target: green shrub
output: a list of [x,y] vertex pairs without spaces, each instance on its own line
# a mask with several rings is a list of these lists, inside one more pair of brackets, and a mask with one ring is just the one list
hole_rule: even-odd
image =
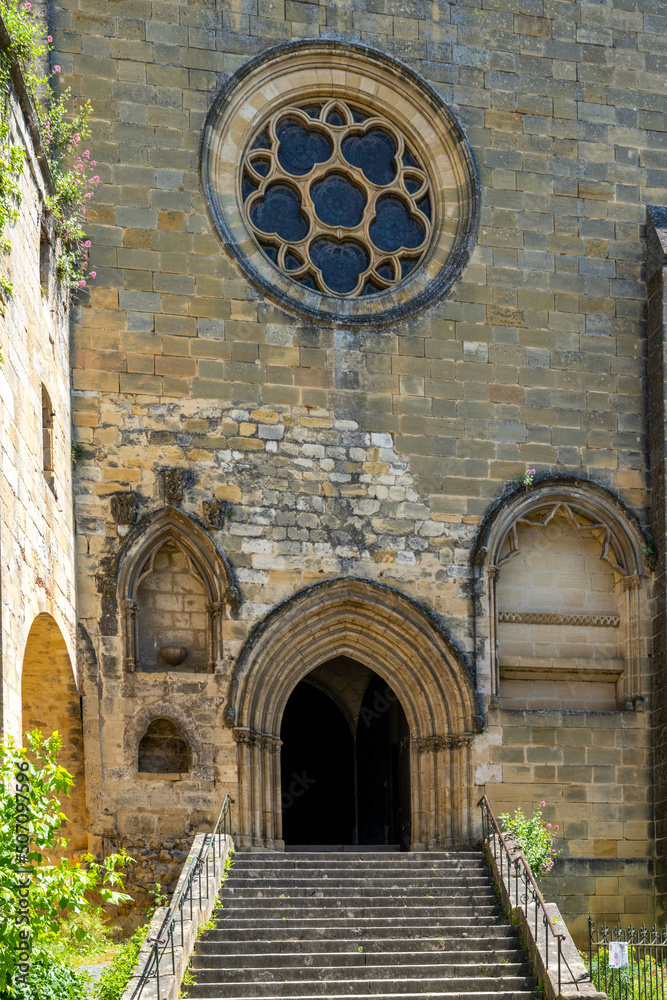
[[513,818],[504,813],[500,817],[503,827],[503,832],[510,832],[514,834],[518,844],[536,879],[542,877],[552,869],[556,858],[561,853],[555,846],[555,833],[558,829],[558,824],[553,828],[551,823],[545,823],[542,818],[542,809],[546,803],[541,801],[540,807],[534,813],[532,818],[527,818],[519,806]]
[[99,980],[95,985],[93,994],[96,1000],[119,1000],[123,993],[132,975],[140,949],[146,935],[149,924],[147,923],[137,929],[130,939],[120,947],[110,965],[103,971]]
[[[80,974],[57,961],[42,958],[32,961],[28,985],[18,984],[13,995],[19,1000],[86,1000],[89,977],[84,974]],[[11,994],[1,993],[0,997],[4,1000]]]
[[600,949],[599,955],[595,955],[591,965],[587,953],[582,953],[582,957],[598,990],[606,992],[608,1000],[663,1000],[667,991],[667,970],[650,955],[641,956],[639,949],[629,946],[629,967],[622,969],[610,969],[608,965],[608,957],[606,949]]

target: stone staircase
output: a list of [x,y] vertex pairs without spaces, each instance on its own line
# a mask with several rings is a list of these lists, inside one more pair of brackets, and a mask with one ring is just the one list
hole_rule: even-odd
[[480,852],[376,853],[338,853],[234,854],[234,865],[222,891],[222,906],[214,912],[215,927],[203,932],[190,965],[195,984],[183,987],[189,998],[317,998],[321,1000],[355,996],[408,997],[440,996],[452,1000],[531,1000],[541,997],[514,928],[505,922]]

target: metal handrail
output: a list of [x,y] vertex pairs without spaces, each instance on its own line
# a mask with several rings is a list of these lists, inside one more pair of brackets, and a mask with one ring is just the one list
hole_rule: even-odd
[[[498,842],[500,842],[500,875],[503,879],[503,856],[507,862],[507,877],[511,904],[512,868],[514,869],[515,897],[515,907],[523,903],[526,920],[528,920],[529,894],[535,904],[535,917],[534,938],[537,945],[538,939],[538,914],[541,909],[545,940],[545,966],[549,969],[549,932],[556,942],[558,987],[560,993],[561,987],[561,961],[565,964],[578,991],[579,984],[562,951],[562,943],[566,936],[557,931],[547,910],[541,893],[534,878],[531,868],[520,850],[513,858],[506,840],[499,826],[486,794],[478,802],[482,816],[483,840],[493,842],[494,859],[498,864]],[[519,896],[519,881],[521,881],[523,892]],[[496,836],[490,836],[493,830]]]
[[[231,800],[229,795],[225,795],[216,824],[211,834],[207,834],[197,856],[193,858],[177,892],[160,926],[158,934],[148,939],[151,944],[151,948],[143,969],[132,995],[132,1000],[137,1000],[150,979],[156,979],[157,996],[160,997],[160,963],[169,948],[171,956],[171,974],[176,975],[174,933],[176,925],[180,922],[180,947],[184,947],[184,909],[189,905],[189,918],[193,918],[193,900],[196,893],[195,883],[198,883],[198,900],[200,909],[204,899],[208,900],[210,895],[209,874],[209,864],[211,860],[214,874],[216,870],[216,842],[218,863],[222,862],[222,838],[227,835],[231,835]],[[202,886],[202,877],[205,870],[206,892],[204,897]]]

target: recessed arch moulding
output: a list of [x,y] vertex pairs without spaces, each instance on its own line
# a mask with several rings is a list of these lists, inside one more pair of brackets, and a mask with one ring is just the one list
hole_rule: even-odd
[[[647,581],[643,555],[644,538],[635,520],[612,495],[594,485],[575,480],[549,480],[521,490],[497,507],[482,526],[473,555],[475,586],[475,630],[477,689],[485,709],[501,707],[500,689],[499,628],[505,622],[580,628],[591,625],[617,628],[622,668],[616,688],[616,708],[642,711],[650,690],[646,659],[650,631],[646,616],[649,606],[647,594],[642,595]],[[538,540],[558,518],[574,536],[594,540],[601,573],[612,574],[615,606],[608,615],[586,615],[584,607],[575,610],[566,606],[563,593],[567,588],[554,570],[550,595],[551,607],[541,607],[532,613],[513,613],[499,607],[499,582],[505,569],[521,556],[522,540]],[[550,574],[549,553],[544,551],[543,573]]]
[[280,762],[280,728],[283,711],[293,689],[310,671],[336,656],[349,656],[376,672],[390,685],[403,706],[411,733],[411,778],[412,850],[422,850],[464,843],[471,839],[473,827],[472,741],[478,718],[472,682],[456,651],[423,611],[397,592],[368,582],[349,578],[316,585],[276,608],[251,636],[239,660],[233,679],[226,714],[237,744],[239,793],[236,822],[241,849],[282,849]]
[[165,507],[146,521],[122,554],[119,567],[117,589],[123,621],[124,655],[124,667],[129,673],[145,668],[140,652],[140,635],[142,627],[141,603],[138,599],[142,585],[154,574],[156,557],[167,544],[175,547],[184,556],[191,575],[205,594],[205,643],[206,647],[205,668],[210,674],[222,668],[223,656],[223,624],[225,613],[239,602],[239,595],[229,564],[211,536],[185,514],[172,507]]

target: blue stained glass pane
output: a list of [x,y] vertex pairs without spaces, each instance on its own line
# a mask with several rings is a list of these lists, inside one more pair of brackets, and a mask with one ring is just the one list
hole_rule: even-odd
[[314,290],[318,290],[318,287],[312,275],[306,275],[306,276],[296,279],[300,284],[310,289]]
[[273,263],[277,263],[278,252],[278,248],[270,244],[261,241],[260,245],[264,251],[267,256],[271,259]]
[[244,172],[242,180],[242,197],[244,202],[255,190],[257,190],[258,185],[250,178],[246,172]]
[[428,194],[416,204],[418,208],[430,221],[431,217],[431,207],[430,198]]
[[382,251],[393,252],[401,247],[415,248],[423,242],[424,236],[424,230],[418,222],[410,217],[406,203],[398,197],[389,195],[379,199],[376,205],[376,218],[368,229],[371,239],[375,246]]
[[366,121],[368,116],[356,110],[352,109],[352,115],[354,123],[360,123]]
[[326,284],[332,291],[342,294],[352,291],[356,285],[360,274],[368,267],[369,259],[367,252],[357,243],[349,240],[339,242],[327,237],[321,237],[314,241],[310,248],[310,254],[313,264],[319,268]]
[[365,284],[361,292],[361,296],[365,296],[374,294],[378,293],[383,290],[369,279]]
[[250,213],[251,222],[261,231],[265,233],[274,233],[289,241],[294,241],[302,239],[307,235],[308,225],[300,210],[301,205],[299,197],[293,189],[284,184],[274,184],[267,187],[264,199],[254,206]]
[[405,149],[403,157],[403,165],[411,167],[418,167],[417,163],[409,151]]
[[299,176],[308,173],[316,163],[327,161],[332,154],[332,146],[330,141],[323,133],[308,128],[296,119],[285,118],[276,126],[276,134],[279,140],[278,159],[280,163],[287,172]]
[[412,259],[405,259],[401,261],[401,277],[404,277],[412,271],[416,265],[417,261]]
[[315,119],[319,117],[322,109],[322,105],[316,105],[312,106],[305,107],[301,109],[310,117]]
[[271,148],[267,133],[264,131],[256,138],[251,148],[254,149],[269,149]]
[[419,181],[414,178],[406,177],[405,180],[405,186],[409,194],[414,194],[421,186],[421,181]]
[[303,261],[298,258],[295,254],[289,252],[285,254],[285,268],[288,270],[293,270],[297,269],[302,266]]
[[366,195],[341,174],[332,173],[325,176],[322,180],[311,187],[311,196],[318,218],[326,225],[334,226],[353,227],[360,224],[366,203]]
[[252,167],[260,176],[265,177],[268,175],[271,166],[270,161],[262,159],[254,159],[252,162]]
[[357,136],[350,136],[343,141],[341,149],[346,160],[351,164],[360,168],[369,181],[376,184],[388,184],[393,180],[396,174],[396,168],[394,160],[397,150],[395,142],[390,134],[379,128],[372,128],[365,135]]
[[380,276],[388,280],[393,280],[394,276],[394,271],[393,266],[389,263],[385,263],[380,266],[376,269],[379,276]]
[[329,125],[338,127],[342,126],[346,124],[344,117],[337,111],[332,111],[327,117],[326,121]]

